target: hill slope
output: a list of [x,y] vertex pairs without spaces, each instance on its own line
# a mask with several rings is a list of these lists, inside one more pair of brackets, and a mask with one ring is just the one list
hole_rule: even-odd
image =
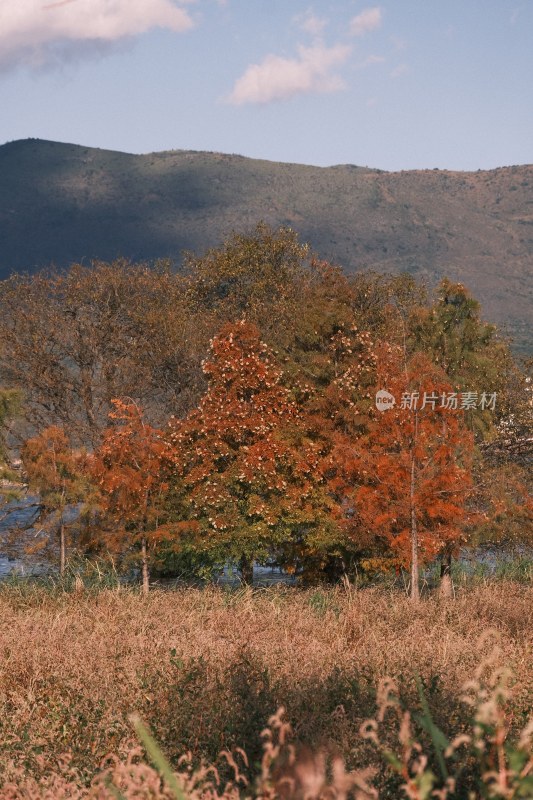
[[111,259],[120,255],[142,260],[168,255],[178,262],[183,249],[201,252],[220,243],[231,230],[246,231],[260,220],[292,226],[318,254],[352,271],[368,268],[389,272],[407,271],[434,284],[443,274],[466,284],[483,303],[485,315],[515,336],[517,349],[533,351],[533,166],[513,166],[485,172],[461,173],[433,170],[391,173],[346,165],[324,168],[271,162],[215,153],[174,151],[139,156],[39,140],[24,140],[0,146],[0,278],[15,270],[33,270],[52,263],[58,266],[93,258]]

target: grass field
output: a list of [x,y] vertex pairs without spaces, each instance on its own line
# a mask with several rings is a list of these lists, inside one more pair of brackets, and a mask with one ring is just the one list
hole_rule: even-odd
[[[193,768],[203,760],[219,765],[222,784],[232,773],[219,751],[243,747],[249,759],[242,772],[252,781],[261,771],[263,747],[260,735],[269,717],[282,705],[302,754],[320,752],[340,755],[349,770],[376,764],[375,786],[380,798],[408,797],[400,792],[401,777],[378,760],[374,745],[360,736],[360,724],[376,715],[376,688],[386,675],[395,680],[402,706],[427,716],[450,738],[467,729],[471,710],[461,700],[463,683],[474,676],[484,658],[490,658],[490,669],[508,667],[514,674],[506,719],[510,737],[519,735],[531,715],[533,692],[533,588],[531,584],[502,580],[458,590],[454,601],[430,596],[414,607],[400,590],[342,588],[303,590],[275,587],[263,590],[186,589],[174,591],[154,590],[146,600],[132,588],[66,591],[22,584],[0,586],[0,784],[1,799],[85,797],[93,777],[112,762],[116,771],[137,760],[139,742],[129,717],[135,711],[147,725],[175,769],[181,754],[191,751]],[[174,797],[160,792],[158,774],[141,763],[134,768],[144,776],[135,790],[123,782],[123,793],[93,786],[91,797]],[[393,750],[398,741],[392,718],[386,717],[383,736]],[[422,723],[419,733],[424,747],[432,738]]]

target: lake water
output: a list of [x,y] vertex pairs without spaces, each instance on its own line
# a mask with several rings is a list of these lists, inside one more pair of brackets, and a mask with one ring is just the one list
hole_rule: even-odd
[[[0,512],[0,580],[13,574],[26,575],[41,575],[50,570],[50,564],[37,557],[25,557],[24,550],[27,544],[31,544],[32,534],[29,532],[39,515],[38,497],[30,495],[16,501],[12,501],[2,508]],[[17,539],[12,544],[10,538]]]

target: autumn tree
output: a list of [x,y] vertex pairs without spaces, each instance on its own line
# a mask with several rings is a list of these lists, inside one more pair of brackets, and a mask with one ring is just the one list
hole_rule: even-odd
[[14,484],[20,479],[15,471],[11,468],[9,462],[6,435],[9,429],[10,422],[17,413],[20,407],[20,393],[14,390],[0,389],[0,511],[11,500],[18,498],[19,494]]
[[243,317],[258,326],[263,339],[282,364],[286,381],[305,381],[320,389],[330,381],[329,351],[331,338],[340,332],[346,332],[354,325],[378,338],[386,334],[388,339],[403,336],[398,310],[407,318],[414,309],[428,304],[426,289],[408,275],[393,276],[367,272],[348,277],[340,267],[318,258],[307,245],[300,242],[295,231],[284,227],[273,229],[264,223],[260,223],[246,234],[232,234],[219,247],[211,249],[203,256],[188,254],[185,262],[188,300],[192,314],[210,314],[209,323],[215,325],[215,333],[226,323]]
[[333,489],[345,507],[345,530],[348,537],[374,537],[376,555],[380,560],[386,555],[391,562],[411,569],[411,597],[417,601],[419,594],[419,565],[440,555],[447,562],[464,538],[463,527],[466,516],[466,500],[470,482],[469,463],[472,441],[459,406],[455,408],[456,394],[444,374],[420,353],[404,364],[402,350],[384,343],[373,348],[375,355],[375,383],[371,395],[372,403],[381,389],[396,400],[382,411],[366,404],[367,423],[356,441],[340,434],[335,453],[339,466],[333,481]]
[[13,418],[20,408],[20,393],[14,390],[4,389],[0,388],[0,465],[4,464],[7,457],[6,453],[7,449],[5,436],[9,421]]
[[30,488],[38,492],[41,509],[41,515],[45,518],[47,526],[57,530],[59,544],[60,574],[65,572],[67,539],[66,534],[66,512],[69,507],[89,500],[90,490],[84,475],[84,454],[74,452],[64,429],[52,425],[36,436],[27,440],[22,447],[21,454],[25,474]]
[[144,421],[142,411],[137,404],[126,400],[114,399],[109,417],[115,423],[104,432],[103,439],[89,461],[89,473],[99,492],[99,501],[103,516],[100,520],[100,539],[108,549],[123,553],[132,549],[140,554],[143,593],[148,594],[150,565],[156,556],[158,546],[172,536],[166,516],[166,504],[168,449],[161,432]]
[[476,541],[497,542],[531,540],[531,506],[528,500],[531,490],[530,472],[532,448],[530,432],[533,424],[533,407],[531,401],[531,363],[521,363],[512,356],[508,341],[502,338],[495,326],[482,320],[480,306],[463,285],[444,279],[439,285],[435,302],[411,319],[413,339],[447,375],[457,390],[476,392],[479,399],[483,394],[493,396],[494,402],[484,409],[480,403],[466,413],[466,423],[475,434],[476,456],[473,462],[474,493],[471,504],[480,521],[473,532]]
[[485,463],[480,482],[476,481],[471,505],[476,514],[477,524],[473,527],[471,539],[473,544],[510,549],[533,545],[533,498],[531,469],[509,461]]
[[321,456],[319,447],[307,434],[305,422],[289,390],[283,385],[281,374],[254,324],[242,322],[226,325],[212,341],[210,355],[204,365],[208,388],[198,407],[183,420],[175,420],[171,426],[170,441],[176,479],[185,494],[189,519],[198,525],[198,548],[206,550],[218,551],[224,560],[231,559],[239,563],[245,580],[251,580],[254,560],[264,560],[291,541],[312,536],[314,531],[332,529],[330,502],[320,470]]
[[120,259],[112,263],[94,262],[91,266],[73,265],[65,272],[42,272],[32,276],[16,275],[0,283],[0,376],[5,385],[18,389],[24,393],[24,417],[34,430],[53,425],[62,426],[75,443],[96,446],[107,423],[112,397],[132,396],[145,405],[148,418],[155,424],[161,424],[171,412],[186,413],[197,402],[203,387],[200,363],[209,337],[203,337],[201,315],[194,320],[185,307],[183,279],[163,264],[151,268],[144,264],[133,264]]
[[213,336],[227,323],[243,318],[259,327],[262,338],[282,365],[286,382],[306,381],[323,386],[322,370],[327,370],[327,348],[330,337],[354,320],[353,296],[349,280],[341,269],[317,258],[306,244],[301,244],[295,231],[289,228],[272,229],[264,223],[260,223],[247,234],[233,234],[219,247],[211,249],[203,256],[187,255],[185,263],[188,304],[193,317],[201,313],[212,327]]

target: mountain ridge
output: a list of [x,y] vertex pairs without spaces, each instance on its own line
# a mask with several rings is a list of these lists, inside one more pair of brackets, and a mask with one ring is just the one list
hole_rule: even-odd
[[347,164],[325,167],[277,162],[223,153],[173,149],[142,155],[29,138],[0,145],[0,278],[13,271],[32,271],[52,264],[61,268],[74,261],[109,260],[121,255],[138,261],[170,256],[178,266],[182,251],[202,252],[218,244],[233,230],[247,232],[261,219],[274,226],[288,225],[320,256],[352,272],[364,269],[393,272],[406,271],[432,285],[445,275],[466,285],[481,302],[485,316],[514,337],[517,350],[533,352],[532,312],[533,304],[533,165],[511,165],[486,171],[410,170],[395,172]]

